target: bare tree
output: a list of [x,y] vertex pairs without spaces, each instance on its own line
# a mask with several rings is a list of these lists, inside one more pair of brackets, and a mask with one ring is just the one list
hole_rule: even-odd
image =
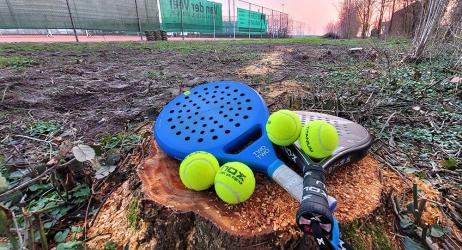
[[370,24],[373,10],[373,5],[375,1],[376,0],[354,0],[355,7],[358,12],[360,21],[361,21],[361,38],[365,38],[368,34],[370,28]]
[[386,0],[380,0],[379,3],[378,12],[379,10],[378,15],[377,28],[379,38],[381,36],[382,32],[383,21],[385,9],[387,2]]
[[419,23],[415,32],[411,49],[407,55],[404,60],[407,61],[415,61],[419,60],[422,56],[426,47],[427,43],[439,25],[446,10],[448,4],[448,0],[422,0],[421,3]]
[[451,4],[450,8],[451,14],[450,12],[450,17],[449,30],[448,28],[449,35],[454,37],[457,33],[461,34],[461,31],[458,32],[458,29],[462,28],[462,0],[454,0],[449,3]]
[[339,20],[337,25],[338,29],[338,33],[340,37],[345,38],[349,38],[356,37],[357,34],[360,27],[360,22],[358,14],[358,12],[355,7],[355,6],[352,2],[352,0],[344,0],[341,4],[339,15]]
[[395,12],[395,8],[396,0],[392,0],[391,15],[390,19],[387,33],[390,35],[391,35],[393,23],[394,14]]
[[327,33],[334,33],[336,34],[338,29],[337,26],[338,25],[334,22],[330,22],[326,25],[325,29]]

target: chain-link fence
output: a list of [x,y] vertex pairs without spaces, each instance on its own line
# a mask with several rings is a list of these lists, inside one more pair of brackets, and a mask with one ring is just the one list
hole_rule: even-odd
[[259,5],[254,4],[243,0],[224,0],[220,1],[194,0],[160,0],[161,24],[161,28],[169,32],[173,32],[176,35],[189,37],[200,36],[227,37],[247,37],[252,38],[261,37],[287,37],[289,34],[289,18],[288,14]]
[[74,29],[87,30],[118,31],[137,32],[148,29],[159,29],[160,25],[159,22],[157,0],[36,0],[32,1],[24,0],[0,0],[0,29]]
[[0,0],[0,29],[41,29],[45,30],[56,29],[73,30],[75,34],[89,30],[97,32],[107,32],[118,33],[123,32],[130,34],[143,33],[148,30],[166,30],[170,36],[192,37],[267,38],[275,38],[286,37],[292,34],[301,33],[302,25],[294,26],[294,22],[290,19],[288,14],[243,0],[216,0],[212,1],[204,0],[36,0],[32,1],[22,0]]

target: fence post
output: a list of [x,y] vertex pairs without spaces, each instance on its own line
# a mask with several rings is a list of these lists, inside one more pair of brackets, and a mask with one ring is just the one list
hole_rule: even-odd
[[274,37],[274,11],[275,10],[271,9],[271,16],[272,14],[271,21],[271,35],[273,39]]
[[260,30],[261,38],[263,38],[262,24],[263,20],[262,21],[263,15],[263,6],[261,6],[260,22]]
[[142,41],[143,41],[142,31],[140,18],[139,17],[139,13],[137,4],[137,0],[134,0],[135,4],[135,8],[138,22],[139,34]]
[[70,8],[70,6],[68,0],[66,0],[67,8],[68,8],[69,18],[70,16],[71,23],[73,30],[75,36],[76,42],[79,42],[78,36],[76,30],[72,15]]
[[236,37],[236,24],[237,18],[236,13],[235,0],[233,0],[233,13],[234,17],[233,28],[233,39],[237,38]]
[[250,32],[250,28],[251,20],[250,22],[251,16],[251,4],[249,1],[249,13],[248,28],[248,37],[250,40],[251,36]]
[[184,31],[183,16],[183,1],[181,0],[180,3],[180,14],[181,26],[181,30],[182,40],[186,39],[184,37]]
[[213,16],[212,15],[213,21],[213,38],[216,39],[216,24],[215,20],[216,22],[215,9],[215,2],[213,2],[213,8],[212,12]]

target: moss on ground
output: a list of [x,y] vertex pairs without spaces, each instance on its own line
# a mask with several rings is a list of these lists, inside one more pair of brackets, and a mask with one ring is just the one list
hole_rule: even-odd
[[379,221],[375,218],[365,221],[363,220],[356,220],[352,222],[345,224],[341,226],[342,239],[351,245],[355,249],[361,250],[362,249],[385,249],[383,250],[393,249],[393,245],[387,233],[384,223]]

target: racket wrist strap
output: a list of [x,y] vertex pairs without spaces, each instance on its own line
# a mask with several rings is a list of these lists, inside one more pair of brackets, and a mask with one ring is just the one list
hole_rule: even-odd
[[320,225],[319,222],[312,222],[312,224],[310,226],[311,234],[314,238],[316,243],[319,247],[322,250],[334,250],[337,248],[333,246],[332,245],[327,237],[325,237],[325,235],[322,230]]
[[325,186],[325,172],[321,167],[317,166],[308,166],[305,170],[303,181],[304,186],[302,199],[299,210],[297,211],[296,218],[297,223],[300,228],[304,229],[306,225],[306,221],[313,223],[318,222],[322,224],[332,224],[333,218],[331,211],[329,209],[326,187]]

